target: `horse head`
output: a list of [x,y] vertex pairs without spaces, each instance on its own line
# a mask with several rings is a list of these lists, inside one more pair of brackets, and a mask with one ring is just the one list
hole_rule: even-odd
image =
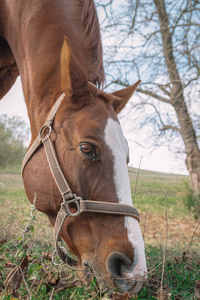
[[[97,201],[126,204],[132,206],[132,202],[127,165],[129,158],[129,151],[127,142],[123,134],[117,115],[124,107],[138,86],[139,81],[132,86],[116,92],[109,94],[99,89],[89,81],[84,70],[74,55],[66,38],[63,44],[61,55],[61,88],[65,96],[59,108],[53,125],[52,138],[60,165],[73,193],[84,199],[91,199]],[[60,233],[71,251],[78,259],[79,275],[85,283],[88,277],[88,269],[93,273],[102,287],[111,290],[115,288],[122,292],[127,291],[134,294],[140,289],[147,273],[142,235],[139,223],[136,219],[126,216],[107,215],[102,213],[89,213],[85,212],[74,218],[70,217],[65,220]],[[48,167],[44,154],[44,150],[41,148],[31,159],[24,172],[24,181],[27,194],[29,199],[33,198],[33,193],[37,193],[36,207],[47,214],[52,224],[54,225],[62,200]],[[71,210],[76,210],[72,205]]]

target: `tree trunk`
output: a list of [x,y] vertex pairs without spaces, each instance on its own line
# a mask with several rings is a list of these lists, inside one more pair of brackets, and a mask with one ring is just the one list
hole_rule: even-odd
[[171,93],[171,104],[174,108],[176,112],[181,131],[180,131],[184,142],[186,155],[186,166],[190,175],[191,184],[194,194],[198,195],[200,192],[200,149],[199,149],[195,132],[184,98],[182,83],[177,68],[173,53],[172,35],[169,28],[169,23],[164,0],[154,0],[159,18],[162,39],[165,62],[167,67],[170,80],[172,86]]

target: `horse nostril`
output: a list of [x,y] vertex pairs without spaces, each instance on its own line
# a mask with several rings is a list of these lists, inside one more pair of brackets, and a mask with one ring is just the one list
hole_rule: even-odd
[[109,272],[116,277],[121,277],[122,279],[124,273],[130,273],[133,269],[133,262],[127,257],[123,254],[118,252],[114,253],[111,253],[108,258],[107,261],[107,267]]
[[137,285],[137,281],[133,278],[133,270],[135,266],[135,265],[132,260],[131,261],[128,257],[121,253],[117,252],[110,254],[107,260],[107,268],[113,277],[115,283],[120,292],[130,291],[131,290],[135,289]]

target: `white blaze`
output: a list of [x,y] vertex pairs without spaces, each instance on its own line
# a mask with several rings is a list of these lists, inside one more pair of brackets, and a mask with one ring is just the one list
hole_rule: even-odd
[[[109,117],[107,124],[105,128],[105,141],[108,146],[112,152],[114,159],[114,179],[116,190],[117,195],[120,203],[129,205],[133,206],[132,202],[130,186],[126,161],[127,161],[128,151],[128,145],[123,134],[120,124],[116,121],[110,118]],[[130,278],[136,279],[147,274],[146,263],[144,249],[144,244],[140,227],[138,222],[136,219],[129,217],[125,217],[125,226],[127,230],[128,238],[134,250],[135,259],[134,260],[134,268],[132,274],[129,274]]]

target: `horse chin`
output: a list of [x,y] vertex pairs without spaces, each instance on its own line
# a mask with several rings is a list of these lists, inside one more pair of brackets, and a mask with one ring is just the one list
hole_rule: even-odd
[[102,272],[98,266],[94,262],[86,260],[87,261],[84,261],[81,267],[80,269],[79,267],[78,275],[81,281],[84,285],[89,286],[94,278],[97,280],[100,291],[103,292],[107,290],[111,291],[112,281],[111,277],[109,274],[105,275],[102,274],[106,272]]
[[136,280],[132,278],[129,278],[125,276],[124,278],[120,278],[116,276],[114,276],[107,271],[102,271],[95,262],[92,262],[87,260],[83,262],[81,270],[78,275],[79,275],[80,280],[86,285],[90,285],[92,281],[95,277],[98,283],[99,287],[99,288],[102,293],[107,291],[107,292],[111,293],[116,291],[120,293],[128,292],[131,296],[134,295],[139,292],[146,278],[146,276],[141,277]]

